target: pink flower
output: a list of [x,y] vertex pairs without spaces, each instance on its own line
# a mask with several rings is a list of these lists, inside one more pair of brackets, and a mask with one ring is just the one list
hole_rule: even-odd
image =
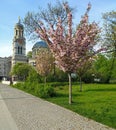
[[[66,10],[67,14],[67,28],[64,27],[62,23],[60,18],[58,19],[58,23],[56,27],[54,29],[52,24],[51,26],[51,23],[49,29],[45,27],[45,25],[44,24],[40,22],[42,26],[41,27],[40,29],[36,29],[36,31],[42,39],[46,41],[50,49],[54,56],[56,61],[55,60],[56,65],[60,68],[65,72],[69,72],[71,73],[76,71],[77,69],[77,67],[83,66],[85,62],[91,58],[94,54],[102,50],[100,50],[96,51],[93,55],[93,53],[89,53],[90,49],[96,44],[95,39],[96,36],[99,32],[100,31],[97,24],[94,22],[90,24],[89,22],[88,24],[88,11],[90,10],[91,6],[91,5],[89,2],[87,10],[85,14],[82,18],[78,27],[74,32],[76,33],[72,33],[72,14],[69,8],[67,2],[64,6]],[[65,29],[67,29],[65,34],[64,31]]]

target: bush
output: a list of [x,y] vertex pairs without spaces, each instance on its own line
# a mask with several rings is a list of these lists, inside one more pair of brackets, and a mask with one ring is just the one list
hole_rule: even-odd
[[46,97],[44,90],[44,86],[42,85],[37,85],[35,89],[35,94],[40,97],[42,98]]
[[55,74],[51,73],[47,76],[47,81],[50,82],[68,82],[68,77],[67,73],[65,73],[57,68],[55,68]]
[[29,74],[26,80],[26,82],[27,82],[34,83],[32,82],[36,83],[41,82],[41,76],[33,69],[31,70],[30,70]]
[[40,85],[36,86],[35,91],[36,95],[42,98],[44,98],[56,96],[56,93],[53,87],[49,86],[44,87],[43,83],[42,85]]
[[12,87],[18,88],[22,88],[23,87],[23,83],[17,83],[11,86],[14,86]]
[[87,72],[83,75],[82,80],[84,83],[93,83],[94,81],[94,77],[93,77],[91,72],[87,71],[89,72]]
[[43,85],[45,84],[39,84],[32,82],[33,83],[27,82],[21,82],[23,83],[18,83],[14,85],[12,85],[13,87],[18,88],[27,92],[32,93],[37,96],[41,98],[44,98],[56,96],[56,93],[54,89],[51,85],[45,86]]
[[47,97],[52,97],[56,96],[56,93],[53,87],[49,86],[48,85],[45,89],[45,93]]

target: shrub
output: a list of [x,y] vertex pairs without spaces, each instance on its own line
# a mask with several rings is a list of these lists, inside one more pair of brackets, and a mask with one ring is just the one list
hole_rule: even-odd
[[48,85],[45,89],[45,93],[47,97],[52,97],[56,96],[56,93],[53,87],[49,86]]
[[53,87],[49,86],[45,86],[45,88],[43,84],[41,85],[37,85],[35,89],[35,91],[36,95],[42,98],[44,98],[56,96],[56,93]]
[[27,82],[22,83],[24,82],[20,83],[18,83],[14,85],[12,85],[13,87],[18,88],[27,92],[32,93],[37,96],[41,98],[44,98],[56,96],[56,93],[54,89],[51,85],[45,86],[43,85],[45,84],[38,84],[35,82],[36,83],[32,82],[33,83]]
[[37,85],[35,89],[35,94],[40,97],[43,98],[46,96],[44,90],[44,85]]
[[16,88],[20,88],[23,87],[23,83],[17,83],[13,85],[12,86]]

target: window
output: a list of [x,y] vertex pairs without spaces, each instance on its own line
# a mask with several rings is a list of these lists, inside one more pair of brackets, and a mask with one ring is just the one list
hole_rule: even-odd
[[17,36],[18,32],[16,29],[16,34]]
[[18,45],[18,55],[20,52],[20,47]]
[[20,54],[22,54],[22,46],[20,49]]

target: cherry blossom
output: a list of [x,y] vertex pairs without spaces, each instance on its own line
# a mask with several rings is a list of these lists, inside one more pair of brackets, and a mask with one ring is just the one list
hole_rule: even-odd
[[[75,73],[79,67],[84,65],[89,59],[101,50],[94,51],[91,51],[96,44],[97,44],[95,40],[96,37],[100,30],[96,22],[90,23],[88,21],[88,13],[91,8],[91,4],[89,3],[86,11],[75,31],[72,31],[72,13],[69,9],[68,4],[64,4],[64,7],[67,13],[67,27],[64,27],[59,17],[57,25],[55,28],[50,24],[48,29],[42,22],[41,24],[41,28],[37,28],[36,31],[42,40],[46,41],[46,42],[48,45],[55,58],[55,62],[57,66],[69,75],[69,81],[71,82],[71,73]],[[72,89],[71,84],[70,82],[69,84],[69,102],[71,105],[72,99],[71,93]]]

